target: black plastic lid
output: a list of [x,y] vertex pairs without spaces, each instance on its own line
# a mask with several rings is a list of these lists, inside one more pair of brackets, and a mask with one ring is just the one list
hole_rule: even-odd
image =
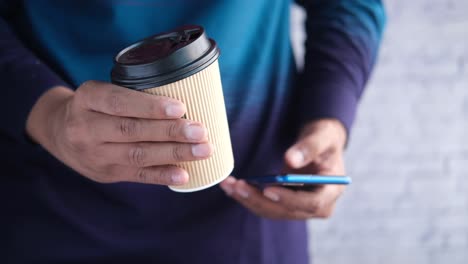
[[112,83],[129,88],[139,90],[160,86],[177,81],[192,75],[204,69],[214,62],[219,57],[219,50],[214,40],[208,38],[204,30],[201,26],[190,25],[181,27],[168,32],[152,36],[133,44],[119,52],[114,59],[114,66],[111,73]]

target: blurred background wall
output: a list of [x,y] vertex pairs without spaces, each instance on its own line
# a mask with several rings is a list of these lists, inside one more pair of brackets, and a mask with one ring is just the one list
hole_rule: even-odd
[[[386,0],[388,22],[378,62],[361,103],[346,156],[348,173],[354,180],[340,200],[335,214],[330,220],[310,220],[311,257],[315,264],[354,263],[368,264],[413,263],[435,264],[444,263],[468,263],[468,0]],[[293,25],[299,23],[304,17],[304,12],[293,7]],[[301,40],[302,35],[295,31],[293,38]]]

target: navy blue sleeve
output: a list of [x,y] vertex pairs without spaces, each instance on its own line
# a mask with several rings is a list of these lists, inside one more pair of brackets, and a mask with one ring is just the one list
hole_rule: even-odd
[[[3,120],[0,123],[0,135],[5,138],[23,143],[28,144],[29,140],[25,132],[25,126],[27,118],[31,109],[37,100],[44,92],[53,87],[59,85],[66,85],[64,81],[52,71],[21,43],[4,18],[0,15],[0,69],[1,91],[0,111]],[[4,2],[0,2],[0,8],[4,8]]]
[[298,104],[301,112],[301,124],[305,123],[311,120],[322,118],[336,118],[342,122],[349,134],[355,115],[357,104],[361,96],[374,64],[386,19],[384,9],[381,1],[375,0],[306,0],[297,2],[305,7],[307,14],[306,27],[307,39],[306,44],[305,65],[298,84],[299,94]]

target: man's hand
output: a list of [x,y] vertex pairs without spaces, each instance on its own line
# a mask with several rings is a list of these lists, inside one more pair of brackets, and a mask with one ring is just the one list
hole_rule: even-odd
[[150,95],[102,82],[88,81],[81,85],[75,92],[65,87],[56,87],[43,94],[33,108],[27,120],[26,129],[31,138],[43,146],[57,158],[81,174],[95,181],[105,183],[124,181],[168,185],[179,185],[188,182],[188,173],[182,169],[171,165],[178,162],[205,159],[212,155],[213,147],[207,140],[207,131],[203,124],[180,118],[186,111],[185,105],[180,101],[166,97]]
[[[325,218],[331,215],[335,206],[335,202],[344,190],[344,185],[321,185],[310,191],[295,191],[280,187],[268,187],[261,191],[242,180],[237,180],[232,176],[221,183],[221,188],[229,195],[259,216],[277,219],[287,219],[294,220],[314,218]],[[304,128],[297,142],[285,152],[286,173],[320,174],[329,175],[344,175],[343,149],[346,142],[346,131],[339,121],[332,119],[322,119],[311,123]]]

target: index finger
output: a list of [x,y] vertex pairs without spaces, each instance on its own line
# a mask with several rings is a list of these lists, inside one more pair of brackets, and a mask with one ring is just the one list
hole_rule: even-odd
[[[313,216],[312,214],[302,211],[298,211],[292,210],[279,203],[274,202],[264,196],[261,191],[252,186],[251,186],[242,180],[238,180],[235,187],[237,192],[232,193],[231,196],[232,197],[244,206],[253,212],[260,216],[266,217],[274,219],[292,220],[293,219],[298,220],[302,220],[312,218]],[[239,194],[239,189],[246,191],[247,195]]]
[[152,95],[118,86],[110,83],[95,81],[87,81],[80,86],[76,92],[79,99],[84,107],[91,110],[111,115],[117,116],[141,118],[154,119],[173,119],[182,117],[186,111],[185,105],[180,101],[169,97]]

